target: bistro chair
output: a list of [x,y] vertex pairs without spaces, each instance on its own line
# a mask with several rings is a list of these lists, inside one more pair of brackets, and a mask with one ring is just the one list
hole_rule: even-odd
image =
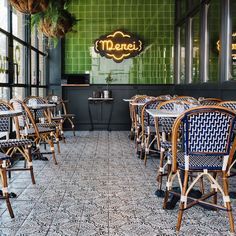
[[53,159],[55,164],[57,165],[57,162],[55,152],[54,144],[53,140],[55,129],[47,127],[41,127],[36,125],[34,118],[30,110],[24,102],[20,100],[16,99],[11,99],[10,102],[11,104],[15,110],[19,110],[23,112],[23,115],[17,117],[19,125],[19,130],[20,130],[19,134],[21,138],[27,138],[33,140],[36,148],[35,152],[39,152],[40,154],[39,148],[41,143],[47,143],[49,144]]
[[[235,113],[236,111],[236,101],[229,100],[231,101],[223,101],[218,104],[218,106],[220,106],[225,107],[234,111]],[[230,167],[230,169],[233,167],[236,162],[236,158],[232,163]],[[236,126],[234,126],[233,131],[234,135],[236,135]],[[232,175],[232,176],[236,175],[234,172]]]
[[[40,109],[35,112],[35,117],[34,117],[36,125],[39,127],[46,128],[54,129],[56,131],[54,132],[53,132],[56,142],[58,150],[58,153],[60,153],[60,142],[59,144],[60,136],[64,134],[60,134],[63,133],[62,128],[61,120],[58,122],[52,121],[52,114],[49,108],[45,109]],[[44,98],[36,96],[30,96],[26,98],[22,101],[27,105],[31,104],[30,103],[30,101],[35,100],[36,103],[39,104],[47,104],[48,102]],[[39,121],[44,121],[42,122]]]
[[221,101],[222,103],[222,100],[217,98],[205,98],[203,99],[202,99],[199,101],[201,106],[218,105],[216,104],[219,104]]
[[147,160],[147,156],[151,153],[156,153],[159,151],[159,147],[157,145],[157,150],[155,147],[154,149],[154,144],[158,144],[160,143],[156,140],[159,139],[159,134],[158,136],[155,128],[154,119],[154,118],[148,114],[146,110],[149,109],[156,109],[156,107],[164,100],[160,100],[158,97],[158,99],[154,99],[148,102],[143,106],[141,114],[142,134],[142,139],[141,146],[142,150],[140,155],[143,155],[144,152],[144,163],[146,167]]
[[2,194],[1,199],[5,199],[6,201],[7,208],[11,218],[14,218],[14,215],[12,207],[10,201],[10,196],[8,192],[8,184],[6,170],[7,162],[9,162],[11,157],[3,153],[0,153],[0,171],[2,187]]
[[167,94],[165,95],[160,95],[156,97],[157,99],[165,101],[165,100],[169,100],[173,99],[171,95]]
[[[17,152],[21,154],[25,160],[26,164],[27,162],[27,167],[19,167],[13,168],[9,161],[6,170],[10,173],[13,171],[29,171],[31,176],[32,183],[35,184],[35,180],[34,176],[32,159],[31,154],[31,147],[33,143],[31,140],[24,138],[25,139],[21,139],[19,136],[19,125],[18,121],[16,117],[13,118],[14,122],[15,130],[16,130],[17,138],[13,139],[9,139],[9,133],[11,129],[10,126],[10,122],[9,117],[2,117],[4,118],[0,118],[0,132],[5,133],[6,135],[6,139],[1,139],[0,142],[0,148],[1,152],[5,153],[13,158],[14,156]],[[1,100],[0,103],[0,111],[9,111],[13,110],[12,106],[6,102]]]
[[234,111],[236,111],[236,101],[223,101],[217,104],[220,106],[225,107],[230,109]]
[[141,96],[137,96],[131,104],[133,106],[132,110],[133,110],[134,123],[135,131],[135,142],[136,152],[139,156],[142,149],[141,150],[142,133],[142,129],[141,118],[141,114],[143,106],[144,105],[140,106],[138,105],[134,105],[132,104],[139,103],[144,103],[144,104],[152,99],[154,99],[154,97],[152,97],[145,95],[139,95]]
[[[157,192],[156,192],[158,196],[163,196],[162,185],[163,176],[168,176],[168,174],[170,170],[172,162],[171,159],[171,153],[172,143],[170,139],[171,137],[173,125],[176,118],[168,117],[162,117],[164,118],[160,118],[155,121],[155,125],[157,132],[156,136],[157,134],[158,136],[160,132],[161,133],[159,147],[160,145],[160,161],[159,168],[157,176],[157,180],[159,184],[159,186]],[[174,110],[181,107],[182,111],[189,109],[191,105],[192,104],[184,100],[180,101],[176,100],[172,100],[161,103],[157,106],[157,109],[164,109],[170,111],[176,111]],[[179,144],[178,148],[181,148],[181,145]]]
[[134,95],[136,96],[132,96],[131,99],[132,100],[130,103],[129,101],[129,111],[130,115],[131,123],[130,135],[129,136],[131,140],[134,140],[135,134],[135,117],[134,119],[135,114],[134,110],[134,106],[132,106],[132,102],[133,101],[134,101],[137,96],[140,96],[138,95]]
[[[69,122],[73,131],[73,135],[75,136],[75,127],[74,123],[75,115],[76,114],[68,113],[65,103],[67,102],[60,97],[56,95],[49,95],[47,98],[48,102],[56,104],[56,112],[54,112],[52,117],[52,121],[57,121],[62,122],[62,126],[67,120]],[[62,131],[63,133],[63,128]]]
[[[233,148],[231,148],[232,133],[235,122],[236,116],[235,112],[227,108],[216,106],[204,106],[193,108],[188,110],[178,118],[176,120],[173,127],[172,140],[172,167],[168,178],[163,208],[166,208],[168,197],[170,192],[175,195],[179,195],[178,193],[171,191],[174,179],[177,177],[181,192],[180,197],[180,203],[176,228],[178,232],[180,229],[182,220],[183,212],[188,209],[197,204],[203,205],[220,210],[225,210],[228,214],[230,227],[230,231],[234,233],[234,224],[231,205],[228,190],[228,171],[231,164],[236,143],[236,138],[233,142]],[[208,180],[210,184],[210,188],[208,192],[204,192],[200,198],[189,197],[189,194],[192,189],[201,178]],[[182,151],[178,149],[180,127],[182,127]],[[217,193],[221,193],[223,197],[223,206],[217,204]],[[193,181],[189,183],[189,177],[191,173],[197,173],[197,175]],[[220,174],[222,177],[223,186],[222,187],[217,178]],[[213,202],[206,201],[213,196]]]
[[187,96],[177,96],[174,98],[172,99],[174,100],[187,101],[193,103],[193,102],[197,103],[198,102],[197,99],[193,98],[195,97]]

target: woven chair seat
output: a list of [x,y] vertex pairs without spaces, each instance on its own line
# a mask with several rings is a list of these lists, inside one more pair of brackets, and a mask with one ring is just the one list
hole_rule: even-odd
[[5,148],[16,147],[29,145],[33,144],[33,141],[32,141],[28,139],[10,139],[6,140],[0,140],[0,148]]
[[55,129],[57,127],[56,123],[37,123],[36,125],[39,127],[48,128]]
[[[39,133],[43,133],[54,132],[54,129],[49,128],[45,127],[38,127]],[[34,128],[30,128],[28,129],[26,130],[28,131],[22,130],[19,132],[23,135],[27,135],[27,134],[31,135],[35,134],[35,132]]]
[[6,160],[10,160],[10,156],[9,156],[5,154],[0,152],[0,160],[2,161]]
[[[214,156],[204,155],[206,156],[198,155],[189,155],[189,169],[192,170],[201,170],[205,169],[212,170],[222,170],[223,161],[223,157],[221,156]],[[178,167],[181,169],[185,169],[185,162],[184,153],[182,152],[178,152],[177,155],[177,159]]]
[[[161,141],[161,145],[160,143],[162,149],[163,147],[166,151],[167,150],[171,149],[172,146],[172,142],[170,141]],[[182,143],[178,143],[177,146],[178,149],[181,149],[182,147]]]

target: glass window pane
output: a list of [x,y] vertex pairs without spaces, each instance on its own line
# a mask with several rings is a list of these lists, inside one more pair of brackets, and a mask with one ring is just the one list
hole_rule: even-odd
[[220,5],[219,7],[220,1],[216,0],[212,0],[210,3],[209,11],[209,15],[208,19],[209,23],[208,27],[209,31],[209,77],[205,82],[209,81],[210,82],[215,82],[219,80],[219,52],[217,48],[217,43],[219,43],[220,33]]
[[25,23],[26,23],[24,19],[24,14],[21,13],[17,11],[13,8],[13,12],[12,17],[13,25],[12,23],[13,35],[14,35],[19,38],[23,40],[25,39],[25,33],[24,35],[25,29]]
[[25,83],[26,76],[25,61],[26,61],[25,54],[25,47],[21,44],[16,41],[13,42],[14,48],[13,52],[14,60],[14,83],[17,84],[21,84]]
[[32,28],[31,33],[31,44],[33,47],[37,47],[37,40],[36,33],[36,31],[37,33],[36,28]]
[[44,47],[46,42],[46,38],[44,36],[42,32],[38,31],[38,49],[42,52],[46,51],[44,49]]
[[37,96],[37,88],[31,88],[31,96]]
[[11,99],[10,98],[10,88],[8,87],[0,87],[0,99],[7,100]]
[[193,30],[193,47],[192,51],[193,55],[192,74],[192,82],[195,83],[200,82],[200,15],[198,12],[198,14],[194,16],[192,24]]
[[39,58],[39,85],[46,85],[46,58],[44,56],[40,55]]
[[12,98],[15,98],[23,100],[25,97],[25,88],[19,87],[13,87],[12,92]]
[[182,25],[180,32],[180,83],[185,83],[185,49],[186,45],[185,40],[186,42],[185,35],[185,25]]
[[7,83],[8,81],[8,60],[7,43],[7,38],[4,34],[0,33],[0,83]]
[[32,85],[36,85],[37,83],[37,53],[35,51],[31,50],[31,83]]
[[46,95],[46,88],[39,88],[39,95],[40,97],[44,97],[45,99]]
[[8,29],[8,19],[7,21],[8,17],[8,1],[6,0],[1,0],[0,3],[0,13],[1,11],[0,18],[0,28],[1,28],[7,31]]

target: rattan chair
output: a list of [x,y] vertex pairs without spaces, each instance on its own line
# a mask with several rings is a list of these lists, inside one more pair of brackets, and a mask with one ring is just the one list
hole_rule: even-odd
[[232,100],[228,101],[223,101],[217,104],[220,106],[228,108],[234,111],[236,111],[236,101]]
[[[236,113],[227,108],[216,106],[203,106],[201,107],[193,108],[188,110],[180,117],[175,121],[172,136],[172,168],[168,178],[165,198],[163,207],[166,208],[168,197],[170,192],[178,195],[178,193],[171,191],[174,179],[178,176],[178,181],[181,189],[179,210],[176,230],[179,231],[181,226],[183,212],[188,209],[197,204],[203,205],[220,210],[225,210],[228,214],[230,226],[230,231],[234,233],[234,224],[231,205],[228,190],[228,171],[232,161],[234,150],[235,152],[236,138],[231,146],[232,137],[232,133],[236,118]],[[206,178],[210,184],[210,190],[206,192],[199,198],[190,197],[189,194],[192,189],[201,178]],[[178,150],[178,143],[180,128],[181,125],[183,128],[182,135],[183,149],[182,151]],[[217,192],[221,193],[223,197],[223,206],[217,204]],[[190,173],[197,173],[196,178],[190,183],[188,183]],[[222,175],[223,188],[217,178],[218,175]],[[213,202],[206,201],[211,197],[213,197]],[[181,171],[183,175],[181,179]]]
[[[57,145],[58,153],[60,153],[60,145],[59,141],[62,136],[64,137],[62,129],[62,123],[61,119],[60,122],[56,122],[52,120],[52,113],[50,108],[46,108],[48,109],[40,109],[36,111],[36,114],[34,118],[37,126],[40,128],[47,128],[55,130],[55,132],[53,132],[55,139]],[[35,100],[37,103],[38,104],[47,104],[48,102],[44,98],[36,96],[28,96],[30,97],[26,97],[23,101],[25,104],[29,105],[29,104],[31,100]],[[42,123],[38,121],[43,120],[45,121]]]
[[[54,121],[62,121],[62,125],[67,121],[69,122],[73,131],[74,137],[75,135],[75,127],[74,123],[75,115],[76,114],[68,113],[65,103],[67,101],[65,101],[60,97],[56,95],[49,95],[47,98],[48,102],[56,104],[56,113],[59,113],[57,114],[53,114],[52,119]],[[63,132],[63,129],[62,130]]]
[[[31,147],[33,143],[31,140],[25,138],[21,139],[18,134],[19,134],[19,125],[18,121],[16,117],[14,117],[14,121],[15,129],[17,134],[17,138],[13,139],[9,139],[8,131],[9,133],[10,131],[10,121],[8,117],[3,117],[5,118],[0,118],[0,132],[2,132],[6,134],[7,138],[5,139],[1,139],[0,142],[0,148],[1,152],[5,153],[13,158],[16,153],[20,153],[23,157],[24,158],[26,163],[27,163],[27,167],[18,167],[16,168],[11,166],[10,161],[7,166],[7,170],[9,173],[13,171],[29,171],[31,176],[32,183],[35,184],[35,180],[34,176],[32,159],[31,154]],[[12,106],[8,103],[4,101],[0,100],[0,111],[8,111],[13,110]]]
[[219,104],[221,101],[222,103],[222,100],[217,98],[205,98],[199,101],[201,106],[218,105],[216,104]]
[[54,128],[44,127],[37,126],[35,122],[34,118],[31,112],[27,106],[23,101],[16,99],[11,99],[10,103],[11,103],[12,107],[17,110],[23,111],[23,115],[17,117],[19,125],[20,133],[19,131],[19,136],[22,138],[27,138],[33,140],[35,144],[36,149],[36,153],[37,152],[40,154],[39,148],[41,143],[47,143],[49,144],[53,159],[55,164],[57,165],[56,154],[55,156],[54,140],[53,142],[55,129]]
[[[144,163],[146,167],[147,159],[148,155],[152,153],[158,153],[159,151],[159,133],[156,129],[155,125],[154,118],[148,114],[146,110],[149,109],[156,109],[157,106],[165,100],[158,99],[160,98],[158,97],[148,102],[143,106],[141,114],[142,133],[141,136],[142,138],[141,147],[143,151],[140,152],[140,156],[144,154]],[[154,147],[156,143],[157,145],[158,146]]]
[[10,201],[9,196],[10,198],[8,191],[8,184],[6,170],[7,163],[5,163],[10,161],[10,156],[7,155],[3,153],[0,153],[0,172],[2,187],[2,194],[1,199],[5,199],[6,201],[7,208],[9,212],[11,218],[14,218],[14,215],[12,207]]
[[142,149],[141,148],[142,133],[141,132],[142,125],[141,124],[141,115],[142,107],[144,106],[137,106],[132,104],[139,103],[144,103],[148,101],[146,100],[150,98],[150,97],[146,95],[138,95],[140,96],[136,96],[132,103],[131,103],[133,115],[134,124],[135,134],[135,138],[134,136],[136,152],[139,156]]
[[160,95],[156,97],[157,99],[162,100],[167,100],[165,101],[173,99],[173,97],[171,95],[167,94],[165,95]]
[[[157,176],[157,180],[159,184],[159,186],[156,193],[158,196],[163,196],[162,186],[163,176],[168,176],[171,166],[171,150],[172,144],[170,139],[172,132],[173,125],[176,118],[168,117],[170,118],[165,117],[167,118],[160,118],[155,121],[155,125],[158,132],[161,132],[159,147],[160,145],[160,162]],[[190,108],[191,105],[192,104],[184,100],[180,101],[176,100],[172,100],[161,103],[156,107],[159,109],[163,109],[171,111],[174,111],[176,105],[181,105],[183,106],[183,110],[186,110]],[[160,129],[159,127],[161,127],[161,131]],[[181,144],[179,147],[181,148]]]
[[193,97],[189,96],[175,96],[177,97],[173,98],[173,100],[178,100],[182,101],[195,102],[197,103],[199,101]]

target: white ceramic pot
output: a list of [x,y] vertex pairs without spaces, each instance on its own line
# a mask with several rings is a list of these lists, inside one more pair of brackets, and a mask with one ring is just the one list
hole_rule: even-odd
[[109,98],[109,91],[108,90],[104,90],[103,92],[104,96],[104,98]]

